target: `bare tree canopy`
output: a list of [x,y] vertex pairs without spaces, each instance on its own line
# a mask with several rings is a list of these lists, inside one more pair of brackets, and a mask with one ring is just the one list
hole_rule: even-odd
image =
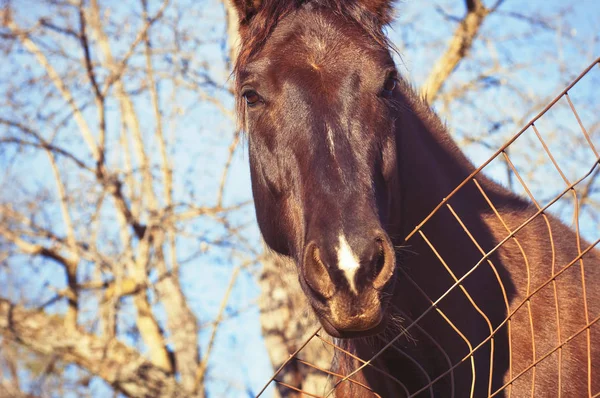
[[[250,278],[259,257],[258,240],[244,236],[249,217],[248,194],[227,195],[230,168],[240,169],[232,160],[239,141],[231,111],[231,95],[227,87],[229,56],[226,33],[215,30],[225,25],[219,2],[207,9],[194,3],[132,2],[121,5],[92,1],[74,2],[41,2],[34,11],[22,3],[4,3],[0,44],[4,53],[3,74],[12,78],[1,81],[0,146],[3,167],[0,218],[1,275],[0,330],[3,352],[28,350],[31,355],[3,355],[3,361],[12,369],[30,369],[26,381],[16,374],[1,376],[15,392],[21,387],[35,394],[61,395],[73,389],[87,395],[90,381],[101,379],[104,387],[129,396],[203,396],[221,324],[230,316],[232,289],[238,280]],[[210,272],[232,273],[229,286],[198,293],[197,286],[210,286]],[[222,18],[210,34],[212,12]],[[205,21],[202,30],[193,21]],[[201,346],[200,339],[206,334],[209,339]]]

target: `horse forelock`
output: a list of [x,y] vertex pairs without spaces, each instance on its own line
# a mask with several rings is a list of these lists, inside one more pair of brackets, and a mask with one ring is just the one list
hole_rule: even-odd
[[[248,64],[255,59],[279,23],[287,16],[303,7],[308,7],[327,10],[359,26],[375,41],[382,47],[395,52],[395,48],[387,38],[383,31],[383,27],[389,23],[389,18],[385,17],[385,13],[375,13],[367,7],[368,2],[356,0],[264,0],[256,14],[248,21],[242,21],[240,28],[241,44],[240,50],[235,63],[233,76],[236,80],[236,86],[238,93],[240,88],[240,73],[245,70]],[[236,99],[236,104],[238,119],[241,128],[245,130],[245,121],[244,102],[242,97],[238,95]]]

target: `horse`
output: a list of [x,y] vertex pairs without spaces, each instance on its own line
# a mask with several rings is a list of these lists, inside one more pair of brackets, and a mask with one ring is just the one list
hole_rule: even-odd
[[448,198],[449,194],[476,170],[451,137],[443,123],[398,72],[383,28],[392,21],[392,0],[232,0],[238,15],[241,44],[234,71],[237,114],[247,137],[253,197],[258,224],[265,243],[273,252],[294,260],[300,285],[324,330],[344,349],[360,358],[373,358],[366,366],[345,355],[337,356],[332,369],[345,377],[336,383],[335,394],[341,397],[392,397],[415,396],[457,397],[510,396],[591,396],[600,392],[600,328],[593,327],[600,312],[600,255],[573,231],[531,200],[526,200],[484,176],[478,176]]

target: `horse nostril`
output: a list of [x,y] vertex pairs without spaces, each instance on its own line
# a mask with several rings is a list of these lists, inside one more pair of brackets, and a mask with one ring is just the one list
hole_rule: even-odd
[[305,248],[304,259],[302,269],[304,278],[308,286],[314,291],[325,298],[330,298],[335,291],[335,287],[332,281],[327,268],[321,258],[319,248],[312,242]]
[[373,278],[377,277],[382,271],[385,264],[385,257],[384,242],[381,238],[377,238],[376,242],[377,242],[376,252],[374,258],[374,263]]
[[377,240],[378,249],[375,260],[374,267],[374,277],[373,286],[377,289],[383,288],[393,275],[395,268],[395,257],[394,252],[390,243],[385,237],[378,237]]

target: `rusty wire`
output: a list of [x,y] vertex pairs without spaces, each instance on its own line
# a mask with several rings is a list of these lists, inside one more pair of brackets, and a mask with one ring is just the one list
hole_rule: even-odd
[[[487,376],[488,388],[488,397],[493,397],[505,391],[510,398],[512,383],[531,370],[531,397],[535,395],[536,366],[556,352],[558,360],[558,393],[560,397],[562,349],[570,342],[585,333],[587,352],[587,397],[600,397],[600,391],[592,391],[591,327],[600,321],[600,315],[590,319],[585,281],[584,256],[598,246],[599,238],[584,247],[580,232],[579,218],[580,200],[575,188],[600,172],[600,155],[582,121],[575,105],[568,93],[596,66],[600,69],[599,57],[537,115],[441,201],[427,217],[408,234],[406,240],[421,238],[432,251],[454,282],[449,289],[434,300],[403,270],[399,269],[402,278],[406,278],[429,303],[429,307],[414,319],[402,314],[409,323],[379,351],[368,360],[359,358],[319,335],[321,328],[315,331],[278,369],[256,397],[260,397],[272,382],[310,397],[322,397],[281,381],[276,377],[293,360],[336,379],[325,397],[331,396],[339,385],[346,382],[360,386],[378,397],[372,389],[352,377],[368,366],[397,383],[410,398],[427,391],[433,397],[432,385],[449,375],[451,382],[452,397],[454,397],[454,370],[463,363],[470,362],[472,375],[471,398],[474,392],[476,375],[474,359],[475,352],[486,344],[490,344],[490,370]],[[410,392],[402,382],[374,365],[373,361],[390,348],[397,351],[397,355],[406,355],[393,344],[413,328],[420,331],[444,354],[449,369],[432,378],[417,362],[416,367],[425,374],[427,381],[419,390]],[[594,155],[593,162],[587,172],[577,180],[572,181],[560,166],[535,123],[561,100],[565,99],[587,145]],[[544,205],[540,204],[513,162],[508,152],[509,147],[527,131],[532,131],[566,187]],[[501,158],[516,178],[537,211],[516,227],[511,228],[476,178],[497,158]],[[463,275],[458,277],[445,262],[425,233],[423,228],[434,215],[442,209],[447,209],[481,254],[481,259]],[[450,199],[468,184],[473,184],[506,231],[506,237],[486,252],[450,203]],[[530,264],[525,251],[515,235],[539,217],[544,221],[549,233],[550,246],[552,250],[551,271],[536,288],[530,288]],[[483,310],[479,308],[462,283],[483,263],[489,265],[501,289],[507,314],[503,321],[494,327]],[[578,263],[580,269],[585,325],[569,335],[564,335],[560,324],[557,278]],[[552,229],[546,212],[569,192],[573,197],[573,214],[577,251],[578,255],[567,264],[557,264]],[[524,261],[528,280],[526,295],[520,303],[510,305],[504,285],[492,260],[492,255],[509,241],[517,246]],[[486,339],[474,345],[439,307],[440,302],[457,288],[485,321],[490,332]],[[543,352],[537,350],[534,335],[531,299],[548,285],[553,290],[556,313],[557,342],[551,350]],[[342,355],[348,355],[361,364],[345,376],[310,363],[298,356],[310,341],[316,338],[331,346]],[[418,324],[429,313],[434,311],[460,336],[467,348],[466,353],[461,360],[453,364],[442,346]],[[517,372],[513,369],[511,343],[511,318],[522,308],[526,309],[531,329],[532,359],[528,366]],[[508,365],[506,381],[499,389],[492,391],[492,383],[494,348],[494,338],[500,329],[506,326],[508,333]]]

